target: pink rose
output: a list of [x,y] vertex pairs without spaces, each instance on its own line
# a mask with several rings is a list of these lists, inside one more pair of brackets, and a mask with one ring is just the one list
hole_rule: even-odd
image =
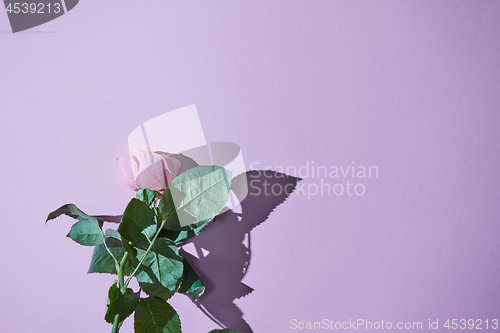
[[118,160],[127,184],[131,189],[136,190],[141,188],[148,189],[155,191],[164,191],[168,184],[176,177],[178,172],[182,165],[179,159],[168,153],[159,151],[153,152],[139,151],[131,156],[124,154]]

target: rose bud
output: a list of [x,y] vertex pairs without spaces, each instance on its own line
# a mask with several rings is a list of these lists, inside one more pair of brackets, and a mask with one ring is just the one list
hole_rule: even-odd
[[153,191],[158,191],[163,192],[170,182],[177,176],[178,172],[182,165],[179,159],[168,153],[159,151],[153,152],[148,152],[140,150],[131,156],[124,154],[118,160],[126,182],[129,187],[134,190],[143,189],[149,189]]

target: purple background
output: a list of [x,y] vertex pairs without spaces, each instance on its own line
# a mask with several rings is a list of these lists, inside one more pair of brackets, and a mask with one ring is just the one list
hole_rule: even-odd
[[[141,123],[167,111],[196,103],[208,141],[233,141],[241,146],[247,166],[258,161],[262,166],[301,166],[312,160],[317,165],[377,165],[380,178],[363,181],[367,190],[364,196],[292,196],[252,233],[252,261],[244,281],[256,291],[237,302],[255,332],[288,332],[290,319],[302,321],[365,319],[373,321],[423,321],[452,318],[498,319],[500,306],[499,144],[500,98],[500,1],[260,1],[83,1],[67,15],[24,33],[12,34],[5,11],[0,14],[0,122],[2,193],[1,233],[0,324],[1,332],[109,332],[112,326],[103,321],[107,291],[114,278],[108,275],[86,275],[92,250],[65,238],[73,220],[63,217],[44,226],[47,213],[70,201],[91,214],[120,214],[134,193],[125,186],[116,158],[127,151],[127,134]],[[186,333],[206,332],[217,327],[182,295],[173,300]],[[132,332],[132,319],[127,320],[122,332]],[[319,179],[303,179],[305,186]]]

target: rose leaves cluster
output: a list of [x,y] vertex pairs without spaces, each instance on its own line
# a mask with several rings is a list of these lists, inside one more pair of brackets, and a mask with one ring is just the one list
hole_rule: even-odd
[[[178,314],[167,302],[176,292],[188,295],[193,301],[203,294],[205,287],[194,270],[179,252],[178,247],[201,231],[222,209],[227,202],[232,173],[218,166],[198,166],[176,176],[181,164],[174,156],[166,153],[157,152],[147,155],[142,153],[132,157],[123,157],[120,161],[129,186],[138,190],[136,196],[130,201],[124,212],[118,229],[103,229],[105,223],[100,219],[86,214],[73,204],[66,204],[48,215],[47,221],[64,214],[78,220],[71,228],[67,236],[79,244],[94,247],[93,253],[88,273],[105,273],[118,275],[118,280],[109,288],[105,321],[113,324],[113,332],[117,332],[122,321],[134,313],[134,328],[136,333],[151,332],[164,332],[181,333],[181,324]],[[140,288],[148,297],[140,298],[140,290],[135,292],[127,286],[134,276],[137,280]],[[237,332],[225,329],[211,332]],[[128,163],[125,159],[130,159],[134,163]],[[128,169],[127,164],[135,169]]]

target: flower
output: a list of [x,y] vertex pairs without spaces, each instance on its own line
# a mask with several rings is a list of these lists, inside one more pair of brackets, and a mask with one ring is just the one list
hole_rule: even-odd
[[140,150],[131,156],[124,154],[118,160],[126,182],[129,187],[134,190],[143,189],[149,189],[155,191],[164,191],[168,185],[176,176],[182,165],[181,161],[175,157],[175,155],[160,151],[150,152]]

